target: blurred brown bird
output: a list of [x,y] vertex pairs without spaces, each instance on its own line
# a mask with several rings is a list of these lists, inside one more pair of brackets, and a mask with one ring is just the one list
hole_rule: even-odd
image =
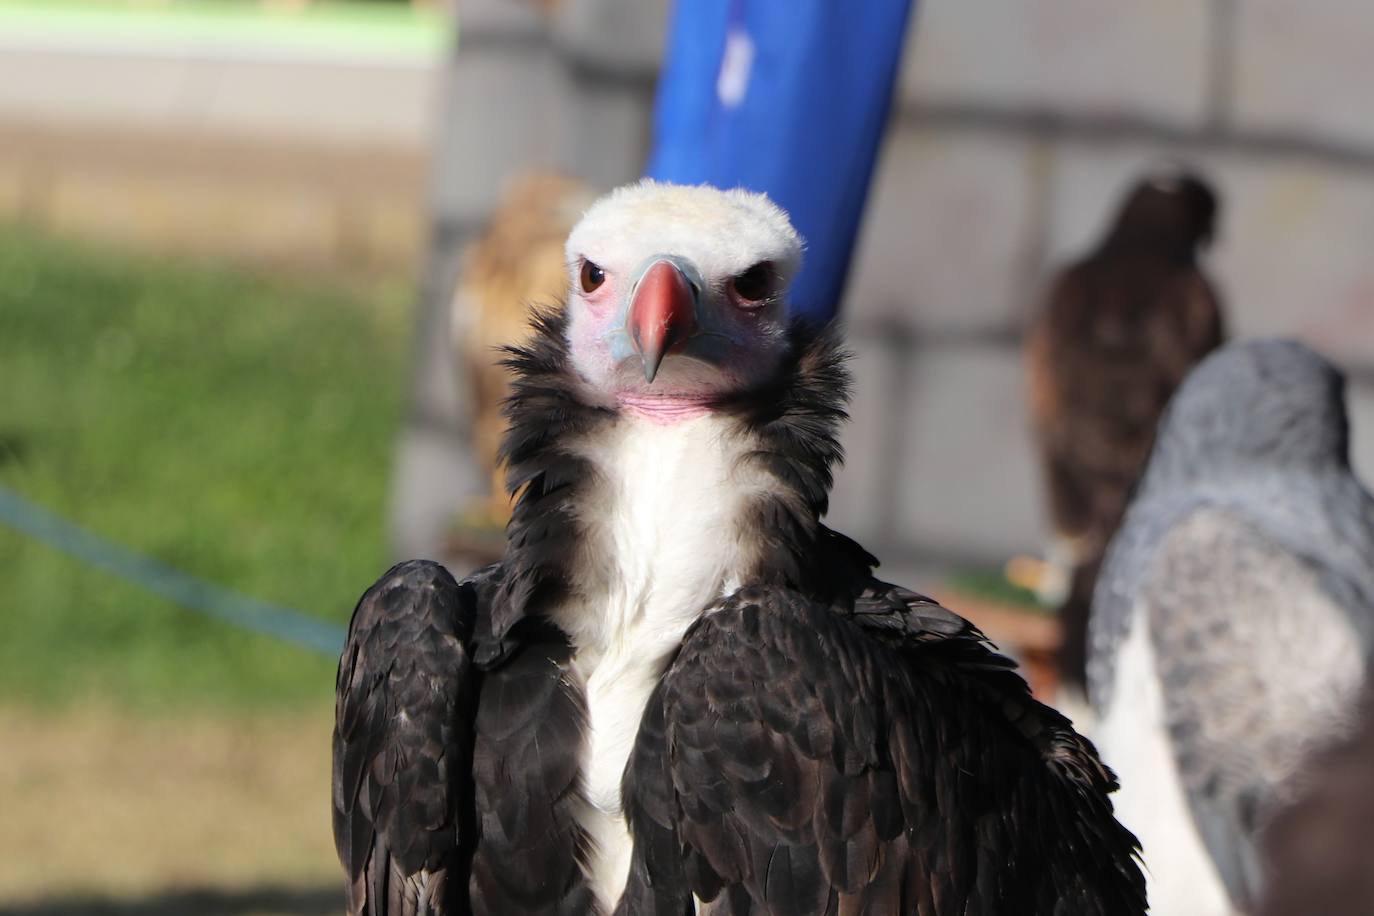
[[1223,341],[1223,323],[1219,298],[1198,264],[1199,253],[1213,237],[1218,199],[1206,182],[1192,174],[1150,175],[1131,189],[1106,236],[1086,258],[1062,270],[1052,283],[1048,297],[1030,326],[1025,349],[1033,429],[1042,459],[1057,542],[1053,551],[1070,567],[1069,591],[1060,608],[1065,637],[1060,652],[1061,677],[1067,685],[1083,689],[1087,623],[1097,573],[1107,544],[1121,521],[1130,491],[1142,469],[1163,407],[1191,367]]
[[509,516],[510,504],[497,455],[505,424],[500,408],[511,390],[508,372],[501,364],[501,347],[524,343],[530,330],[529,307],[560,303],[567,293],[568,275],[564,257],[564,239],[595,195],[586,185],[569,177],[548,173],[529,173],[513,180],[502,197],[485,232],[465,254],[461,280],[452,303],[451,322],[454,340],[473,406],[474,445],[477,459],[490,476],[490,493],[460,513],[464,523],[477,528],[501,528]]
[[1374,911],[1374,690],[1366,697],[1362,722],[1355,737],[1325,753],[1308,774],[1309,794],[1277,819],[1267,832],[1264,844],[1272,879],[1258,916],[1304,916],[1319,913],[1325,916],[1367,916]]

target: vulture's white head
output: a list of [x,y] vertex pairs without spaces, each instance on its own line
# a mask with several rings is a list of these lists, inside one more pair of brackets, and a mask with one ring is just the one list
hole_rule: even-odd
[[668,415],[692,405],[703,405],[726,393],[748,389],[772,377],[787,349],[786,292],[801,263],[802,241],[783,211],[761,194],[701,186],[683,186],[645,181],[613,191],[593,205],[571,232],[565,248],[570,272],[568,339],[572,363],[583,379],[603,395],[619,403]]

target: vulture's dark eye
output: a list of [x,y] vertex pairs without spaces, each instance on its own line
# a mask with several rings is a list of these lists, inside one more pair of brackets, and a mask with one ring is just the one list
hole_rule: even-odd
[[586,293],[591,293],[602,285],[605,280],[605,273],[599,266],[589,260],[584,259],[582,265],[580,273],[580,281],[582,290]]
[[741,303],[747,305],[760,303],[774,295],[776,279],[774,265],[766,261],[754,265],[731,280],[732,291]]

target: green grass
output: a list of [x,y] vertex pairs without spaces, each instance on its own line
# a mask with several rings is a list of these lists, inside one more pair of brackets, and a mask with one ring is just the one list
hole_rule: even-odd
[[142,46],[185,43],[248,44],[258,51],[337,52],[383,53],[416,58],[434,58],[448,49],[455,38],[452,18],[439,11],[397,2],[362,2],[355,0],[316,3],[300,8],[264,5],[253,0],[176,0],[155,4],[130,0],[0,0],[0,31],[68,37],[87,35],[106,41],[132,41]]
[[981,599],[1023,609],[1032,612],[1050,615],[1054,614],[1054,609],[1046,606],[1040,602],[1035,593],[1010,582],[1001,570],[966,568],[955,570],[946,576],[946,584],[952,588]]
[[[104,537],[252,597],[341,621],[387,560],[384,518],[391,454],[401,412],[409,293],[398,284],[364,291],[281,276],[260,276],[202,264],[170,264],[83,247],[0,227],[0,483]],[[329,700],[334,662],[189,613],[0,526],[0,699],[60,705],[93,698],[140,710],[285,707]]]

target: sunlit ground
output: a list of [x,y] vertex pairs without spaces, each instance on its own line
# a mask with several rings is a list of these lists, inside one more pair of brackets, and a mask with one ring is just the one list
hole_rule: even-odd
[[11,708],[0,711],[5,753],[0,756],[0,797],[5,798],[4,828],[0,830],[0,912],[29,914],[88,913],[273,913],[338,912],[343,901],[329,828],[329,709],[253,715],[149,717],[99,707],[58,712]]

